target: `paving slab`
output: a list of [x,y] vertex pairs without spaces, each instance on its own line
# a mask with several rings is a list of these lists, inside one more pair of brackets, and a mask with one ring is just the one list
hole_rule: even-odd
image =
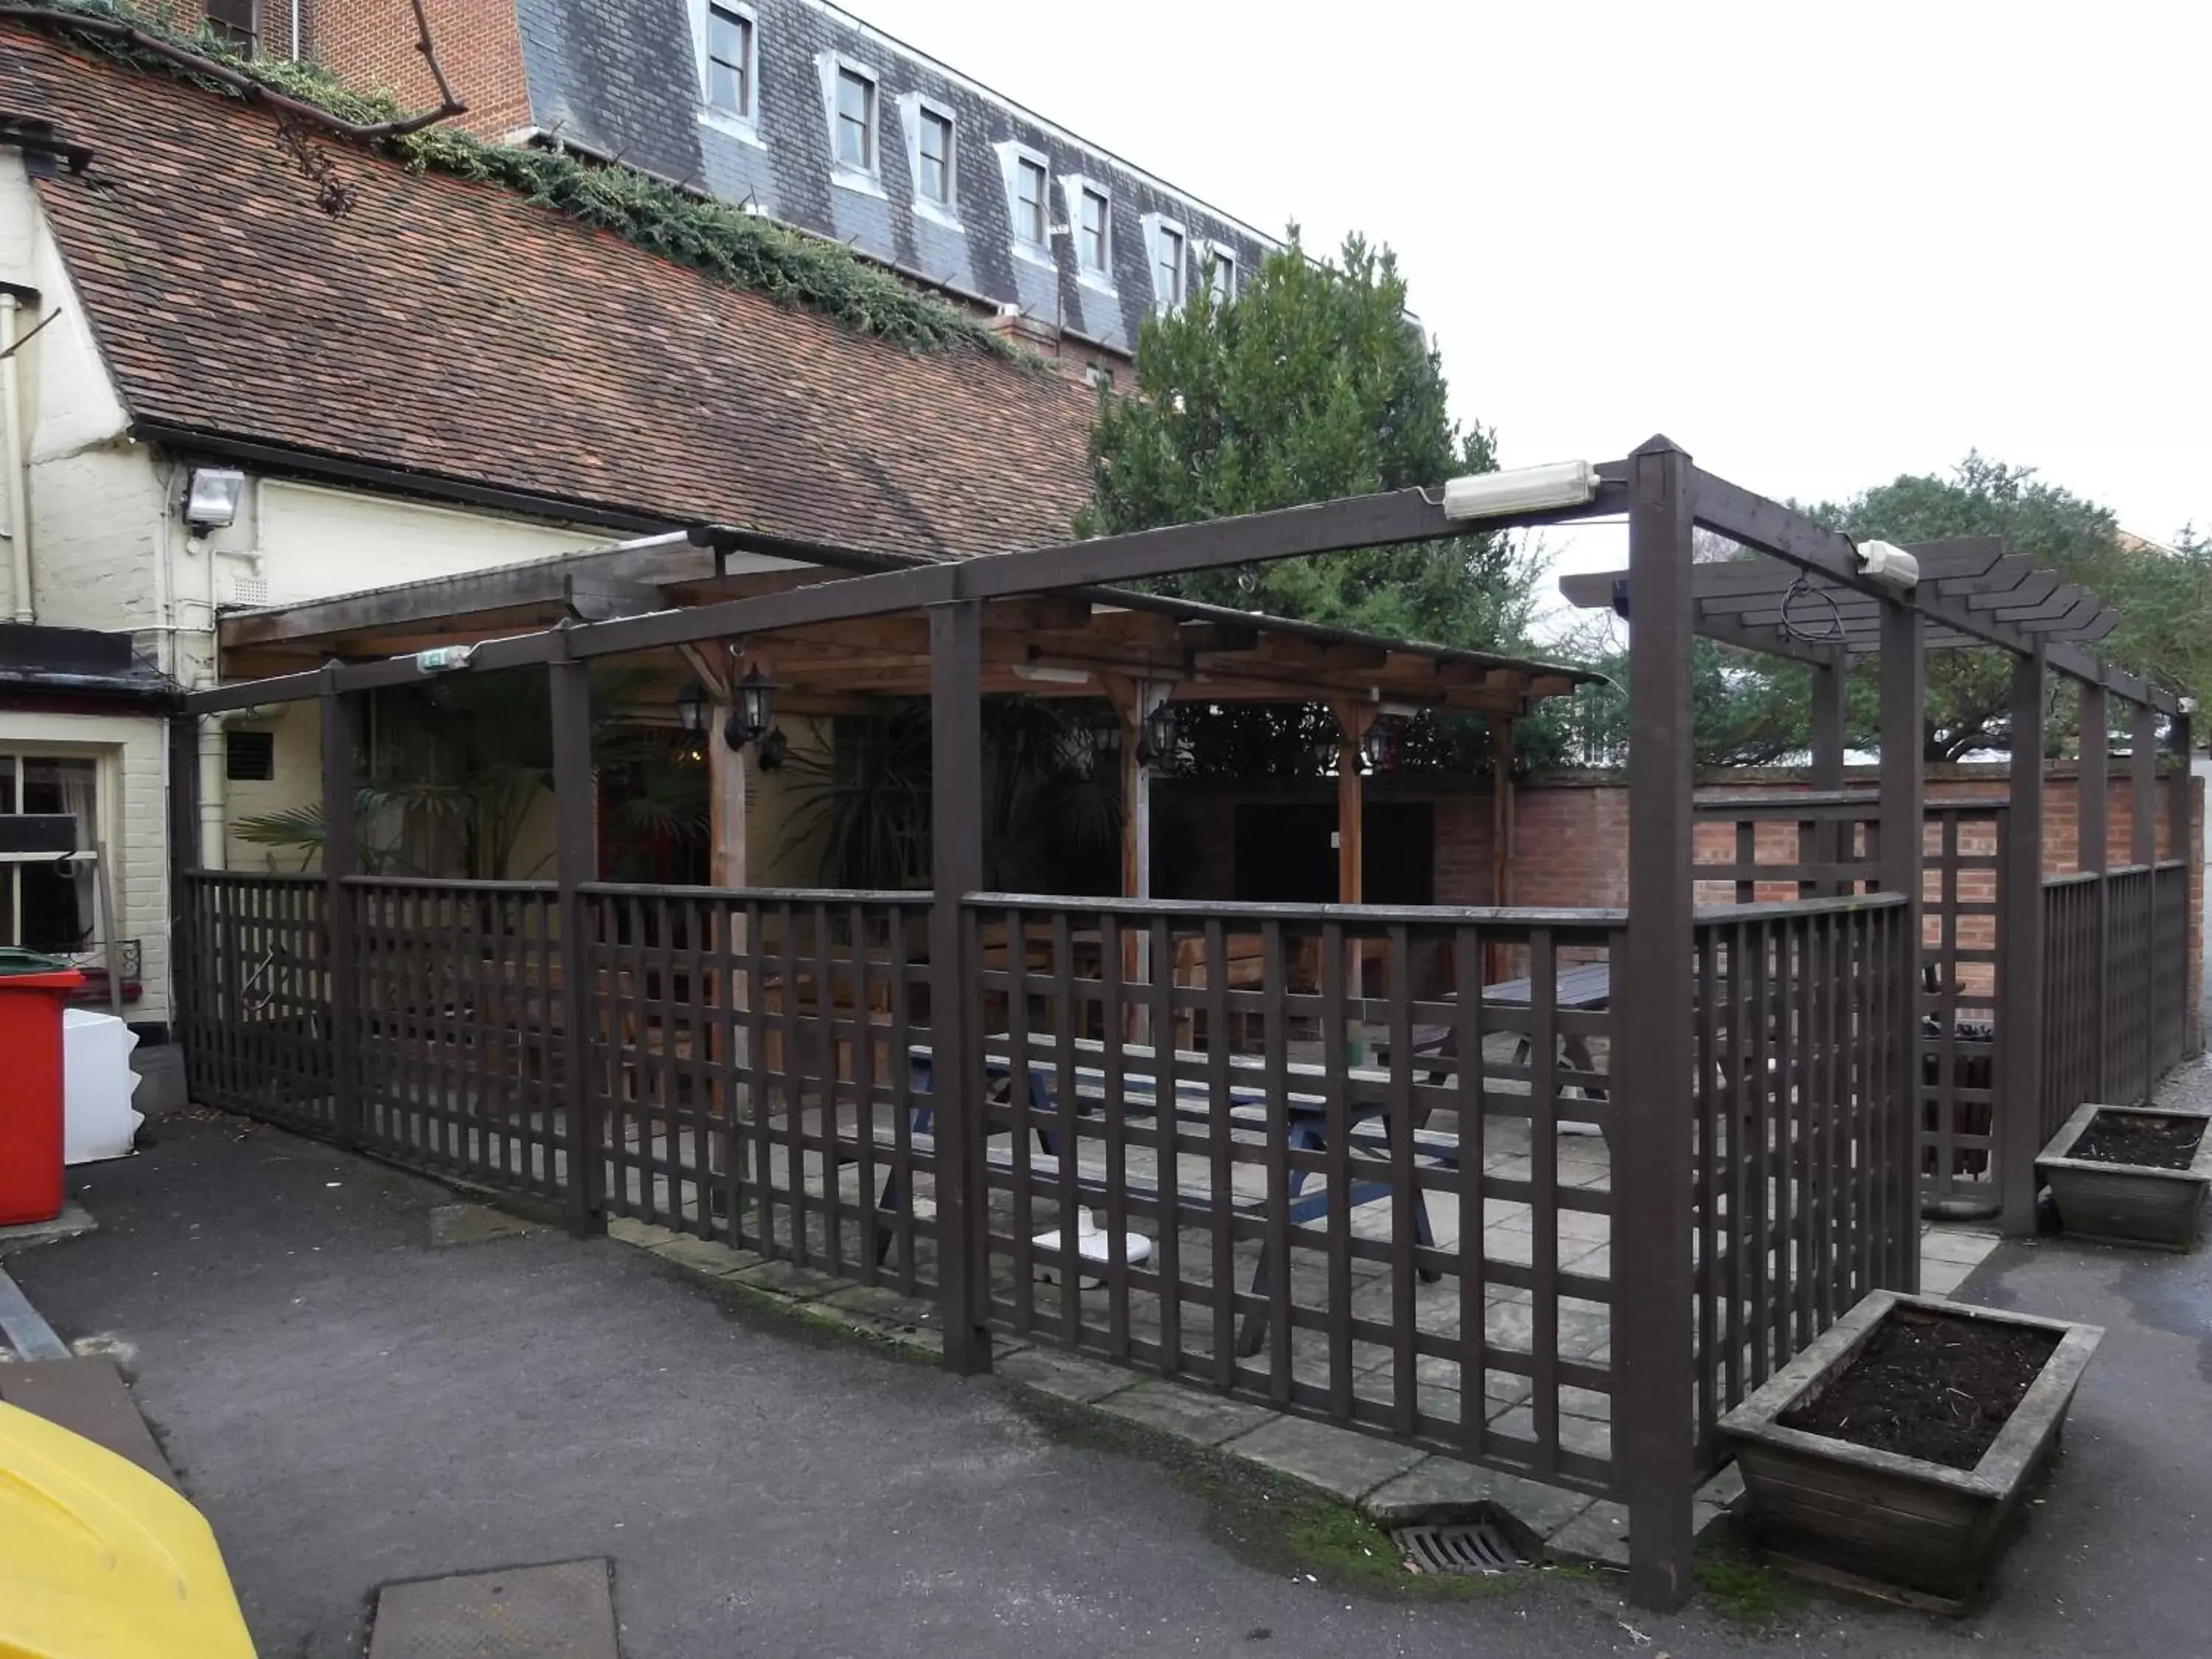
[[847,1287],[843,1282],[824,1273],[780,1260],[769,1260],[722,1276],[756,1289],[799,1299],[812,1299],[824,1297]]
[[1595,1500],[1588,1495],[1446,1457],[1433,1455],[1411,1470],[1369,1493],[1358,1506],[1379,1524],[1389,1526],[1442,1522],[1486,1504],[1493,1507],[1518,1526],[1526,1539],[1543,1540],[1575,1520]]
[[1160,1381],[1151,1381],[1106,1397],[1099,1403],[1102,1409],[1144,1425],[1211,1448],[1273,1419],[1276,1415],[1267,1408]]
[[764,1264],[764,1259],[756,1252],[738,1249],[721,1243],[687,1235],[672,1235],[670,1238],[650,1247],[659,1257],[709,1277],[730,1276]]
[[380,1593],[368,1659],[619,1659],[608,1561],[599,1559],[454,1576],[388,1586]]
[[112,1360],[105,1357],[73,1357],[0,1366],[0,1401],[61,1426],[118,1454],[174,1488],[178,1484],[169,1462],[149,1431],[125,1382]]
[[1598,1500],[1545,1540],[1544,1553],[1553,1559],[1589,1562],[1626,1569],[1628,1565],[1628,1514],[1625,1506],[1608,1500]]
[[995,1375],[1045,1394],[1077,1403],[1092,1403],[1139,1385],[1145,1381],[1139,1374],[1079,1354],[1041,1346],[1024,1349],[994,1361]]
[[1304,1419],[1279,1416],[1221,1445],[1222,1451],[1292,1476],[1350,1503],[1421,1462],[1426,1455],[1417,1449]]

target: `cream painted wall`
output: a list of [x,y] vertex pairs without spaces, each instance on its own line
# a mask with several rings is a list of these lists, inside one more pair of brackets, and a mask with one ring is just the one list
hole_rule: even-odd
[[[746,750],[747,854],[750,882],[757,886],[813,888],[821,884],[817,849],[801,840],[794,818],[799,805],[793,786],[795,775],[788,767],[763,775],[754,763],[754,750]],[[826,755],[830,744],[831,721],[784,716],[778,719],[793,754]]]
[[166,735],[162,720],[148,716],[49,714],[0,710],[0,750],[92,757],[100,763],[97,836],[107,844],[118,936],[141,941],[143,1000],[125,1012],[134,1022],[169,1019],[169,885],[166,854]]
[[[603,530],[575,526],[554,526],[271,477],[257,483],[257,526],[250,555],[235,560],[225,599],[284,604],[538,559],[605,545],[611,538]],[[256,563],[266,595],[240,584],[254,580]]]

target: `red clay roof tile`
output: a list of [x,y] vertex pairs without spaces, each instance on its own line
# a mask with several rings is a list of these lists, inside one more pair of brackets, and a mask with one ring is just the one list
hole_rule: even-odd
[[71,49],[38,29],[0,28],[0,106],[37,111],[96,155],[93,173],[118,189],[65,174],[38,186],[52,228],[118,388],[135,418],[674,521],[718,520],[798,538],[942,557],[1060,540],[1085,495],[1091,394],[1062,377],[967,347],[920,355],[704,277],[495,186],[416,172],[332,140],[326,144],[360,193],[350,214],[327,217],[277,144],[275,119],[242,102]]

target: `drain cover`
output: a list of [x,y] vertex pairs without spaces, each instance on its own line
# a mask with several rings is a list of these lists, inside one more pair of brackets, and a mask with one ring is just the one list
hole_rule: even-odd
[[1498,1528],[1490,1522],[1445,1526],[1411,1526],[1396,1528],[1390,1534],[1412,1566],[1424,1573],[1459,1574],[1487,1574],[1507,1571],[1521,1565],[1521,1558]]

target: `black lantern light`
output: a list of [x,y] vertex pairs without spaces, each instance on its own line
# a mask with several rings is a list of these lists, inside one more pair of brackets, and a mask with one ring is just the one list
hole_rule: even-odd
[[748,742],[758,740],[771,729],[773,709],[773,686],[757,665],[748,671],[737,685],[737,701],[724,726],[725,741],[732,750],[740,750]]
[[1141,725],[1137,757],[1140,764],[1152,766],[1172,758],[1176,752],[1178,735],[1178,722],[1171,705],[1164,700],[1146,714]]
[[705,732],[707,720],[707,700],[703,690],[696,681],[685,684],[676,696],[675,707],[679,728],[688,737],[698,737]]
[[1382,715],[1371,722],[1361,743],[1361,753],[1367,770],[1371,774],[1378,774],[1393,769],[1396,763],[1399,743],[1398,722],[1391,717]]

